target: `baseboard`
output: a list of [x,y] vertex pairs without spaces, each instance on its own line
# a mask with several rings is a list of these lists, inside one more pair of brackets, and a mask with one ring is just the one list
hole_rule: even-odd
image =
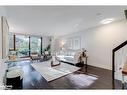
[[104,68],[97,66],[93,65],[89,64],[91,65],[87,64],[87,66],[95,67],[98,68],[110,71],[113,71],[110,69]]

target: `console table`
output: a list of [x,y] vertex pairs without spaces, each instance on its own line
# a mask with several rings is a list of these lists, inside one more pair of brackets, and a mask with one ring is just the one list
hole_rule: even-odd
[[81,61],[75,65],[78,67],[84,67],[85,65],[85,69],[87,73],[87,62],[88,56],[84,56],[86,57],[81,57]]
[[88,56],[84,57],[83,56],[83,61],[84,61],[86,66],[85,67],[86,73],[87,71],[87,62]]

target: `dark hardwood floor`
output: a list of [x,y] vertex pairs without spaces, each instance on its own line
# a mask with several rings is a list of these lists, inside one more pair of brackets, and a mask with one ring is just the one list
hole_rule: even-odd
[[[24,73],[23,78],[24,76],[23,81],[23,89],[77,89],[79,88],[75,88],[72,83],[68,81],[68,78],[70,75],[65,76],[55,80],[48,83],[43,77],[44,76],[41,76],[30,64],[32,63],[29,61],[21,61],[23,62],[12,63],[11,62],[10,67],[13,66],[21,66]],[[99,68],[91,66],[88,66],[87,69],[87,73],[85,67],[84,67],[79,71],[74,73],[82,73],[90,75],[88,74],[90,74],[98,76],[98,78],[93,84],[86,88],[81,88],[84,89],[112,89],[112,72],[109,70]],[[38,63],[33,63],[36,64]],[[121,85],[116,85],[119,86]]]
[[[98,76],[98,78],[92,85],[87,88],[81,88],[84,89],[112,89],[112,72],[108,70],[103,69],[91,66],[89,66],[87,67],[87,71],[86,73],[85,67],[80,70],[82,72],[80,73],[85,73],[85,74]],[[58,89],[75,89],[75,87],[73,87],[73,83],[72,85],[68,80],[69,75],[66,76],[61,78],[53,81],[49,84],[53,87],[51,88]]]
[[51,87],[47,81],[31,66],[31,62],[29,61],[20,61],[22,62],[17,62],[11,63],[10,62],[9,67],[17,66],[21,66],[21,67],[23,71],[23,89],[50,89]]

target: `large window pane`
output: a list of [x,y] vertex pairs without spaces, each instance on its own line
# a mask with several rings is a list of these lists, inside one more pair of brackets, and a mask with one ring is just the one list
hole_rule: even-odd
[[29,37],[28,36],[20,35],[16,35],[16,49],[18,52],[18,56],[21,57],[29,56]]
[[39,54],[41,54],[41,38],[39,37],[31,37],[30,41],[31,43],[30,42],[31,47],[30,45],[31,51],[31,53],[35,53],[35,52]]
[[12,33],[10,33],[9,36],[9,48],[10,50],[14,50],[14,37]]

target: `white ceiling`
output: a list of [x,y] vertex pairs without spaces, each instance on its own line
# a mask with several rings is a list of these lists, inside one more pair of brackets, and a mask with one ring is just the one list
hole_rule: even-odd
[[28,34],[43,35],[51,35],[58,36],[68,34],[74,32],[81,31],[81,30],[96,26],[101,25],[100,21],[106,18],[114,18],[115,20],[115,21],[123,19],[125,19],[124,13],[124,9],[127,9],[127,7],[125,6],[5,6],[6,14],[7,12],[7,17],[10,28],[10,32],[20,33],[24,34],[24,33]]

